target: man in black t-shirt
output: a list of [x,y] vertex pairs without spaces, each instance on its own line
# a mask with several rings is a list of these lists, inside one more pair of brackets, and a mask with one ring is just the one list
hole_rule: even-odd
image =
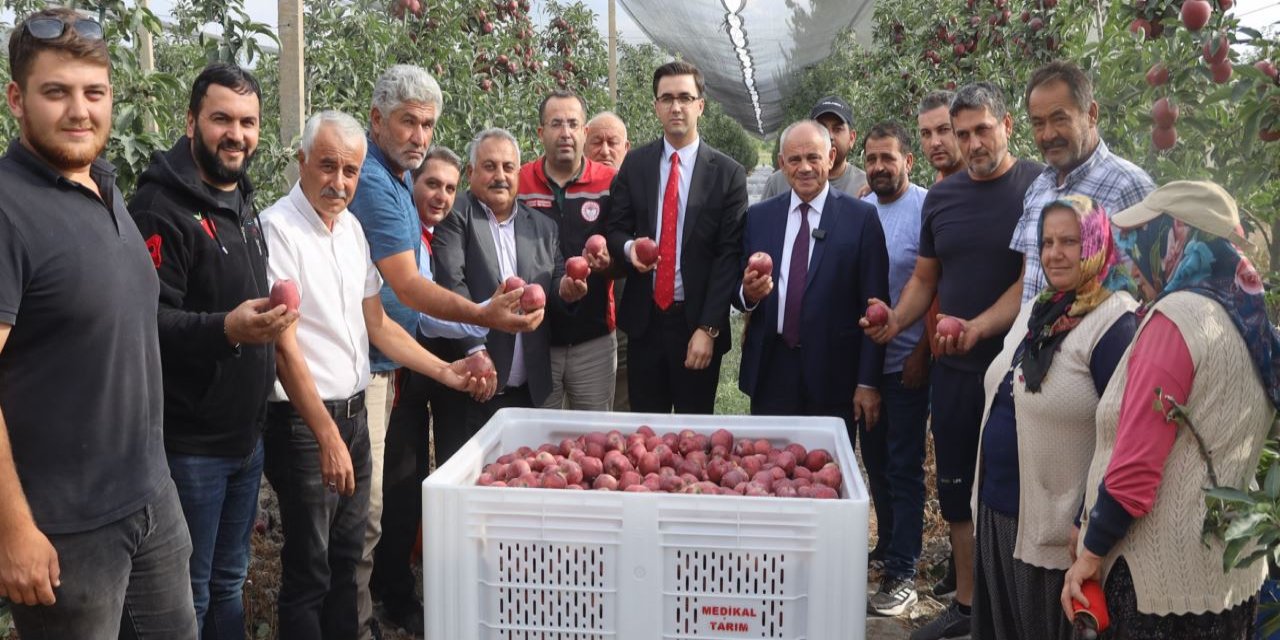
[[160,284],[158,321],[164,386],[164,433],[167,458],[192,538],[191,574],[196,616],[204,638],[220,638],[219,629],[244,627],[242,587],[246,576],[264,457],[261,439],[267,400],[275,379],[274,339],[298,316],[281,305],[272,308],[267,298],[266,246],[252,201],[253,190],[246,173],[259,139],[260,91],[256,78],[232,63],[212,63],[196,78],[191,92],[186,133],[166,152],[156,152],[128,206],[148,245]]
[[30,16],[13,30],[9,45],[9,105],[21,131],[0,162],[0,595],[13,603],[14,621],[23,640],[131,638],[194,640],[197,636],[188,569],[191,544],[163,450],[160,356],[156,320],[159,284],[146,247],[116,186],[114,167],[100,159],[110,133],[113,102],[108,51],[100,25],[68,9],[48,9]]
[[932,186],[925,199],[917,265],[885,327],[871,327],[862,319],[867,334],[884,344],[925,314],[936,292],[942,316],[956,319],[964,329],[956,336],[937,335],[940,351],[931,375],[932,426],[937,467],[936,481],[942,515],[949,522],[957,579],[954,604],[936,620],[912,634],[912,640],[960,637],[968,633],[974,574],[974,542],[970,497],[984,401],[983,376],[987,366],[998,352],[1009,321],[993,320],[989,310],[1021,275],[1022,256],[1008,248],[1008,240],[1021,215],[1025,192],[1044,166],[1011,156],[1007,146],[1013,123],[999,88],[981,81],[959,89],[950,108],[952,125],[968,168]]

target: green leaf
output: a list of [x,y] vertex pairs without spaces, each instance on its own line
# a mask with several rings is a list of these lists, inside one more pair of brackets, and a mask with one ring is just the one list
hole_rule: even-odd
[[1274,502],[1280,495],[1280,461],[1273,462],[1267,473],[1264,483],[1266,495]]
[[1264,513],[1252,512],[1232,522],[1228,527],[1224,535],[1225,539],[1229,542],[1242,539],[1246,540],[1250,540],[1254,538],[1253,531],[1254,527],[1268,519],[1268,514]]
[[1242,551],[1249,542],[1247,539],[1236,539],[1227,543],[1223,556],[1223,573],[1231,571],[1236,565],[1236,561]]
[[1244,492],[1234,488],[1228,487],[1217,487],[1206,491],[1208,497],[1216,498],[1226,503],[1243,504],[1251,506],[1256,503],[1255,499]]

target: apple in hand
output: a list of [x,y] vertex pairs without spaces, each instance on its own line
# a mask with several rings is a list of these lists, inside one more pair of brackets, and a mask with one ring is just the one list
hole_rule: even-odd
[[748,264],[748,269],[760,276],[764,276],[771,275],[773,270],[773,261],[770,255],[764,252],[756,252],[749,257]]
[[586,258],[579,256],[575,256],[568,259],[565,264],[566,273],[572,280],[585,280],[591,272]]
[[964,329],[963,323],[959,319],[948,316],[941,319],[937,326],[937,332],[939,335],[953,338],[958,338]]
[[637,259],[642,265],[649,266],[656,264],[659,252],[657,243],[650,238],[644,237],[635,241],[633,247]]
[[588,255],[599,256],[606,250],[606,239],[601,235],[597,234],[589,237],[585,244],[584,251],[584,255]]
[[869,325],[875,327],[884,326],[888,323],[889,317],[888,307],[880,303],[876,303],[871,305],[867,308],[865,316]]
[[520,299],[520,306],[522,310],[527,313],[541,309],[545,306],[546,300],[546,295],[541,285],[535,283],[526,285]]
[[524,280],[517,276],[511,276],[504,281],[504,292],[508,292],[527,286]]
[[286,306],[287,311],[292,312],[298,311],[300,304],[300,295],[296,283],[289,279],[284,279],[276,282],[272,287],[270,292],[269,303],[273,308],[282,304]]

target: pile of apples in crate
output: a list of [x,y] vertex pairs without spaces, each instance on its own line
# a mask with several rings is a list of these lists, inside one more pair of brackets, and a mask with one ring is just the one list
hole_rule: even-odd
[[842,480],[840,468],[826,449],[808,450],[795,442],[776,449],[769,440],[736,439],[730,431],[721,428],[709,436],[689,430],[658,435],[649,426],[640,426],[635,433],[624,434],[619,431],[595,432],[542,445],[535,449],[525,446],[501,456],[484,468],[476,483],[481,486],[734,495],[837,499]]

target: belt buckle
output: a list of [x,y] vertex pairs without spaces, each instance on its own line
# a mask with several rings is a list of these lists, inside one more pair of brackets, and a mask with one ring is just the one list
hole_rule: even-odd
[[345,404],[346,412],[345,418],[349,419],[353,417],[359,411],[353,411],[352,407],[355,402],[360,398],[358,394],[350,397],[346,399]]

